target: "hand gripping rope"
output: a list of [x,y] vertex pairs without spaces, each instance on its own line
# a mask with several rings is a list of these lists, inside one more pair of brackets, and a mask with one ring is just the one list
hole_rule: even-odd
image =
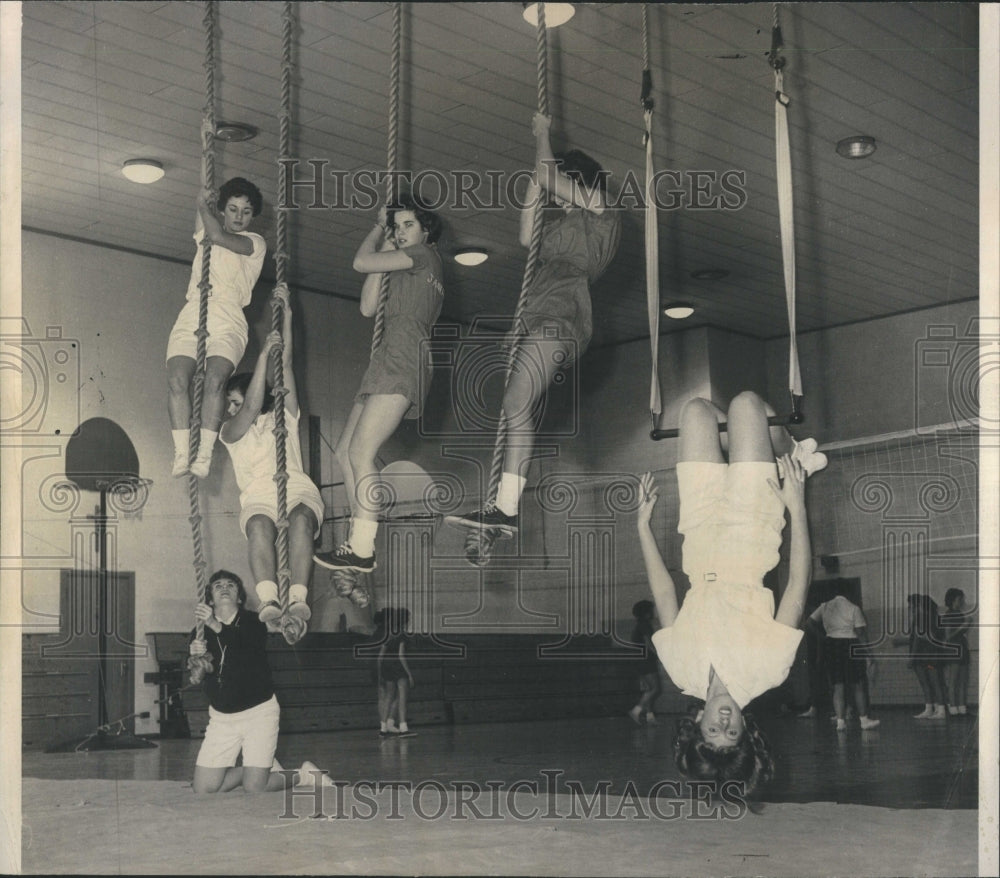
[[[532,230],[520,295],[515,311],[507,356],[504,389],[505,393],[517,355],[520,336],[524,334],[523,325],[523,312],[527,302],[527,295],[536,274],[542,240],[543,222],[543,211],[537,205],[533,218]],[[540,114],[548,115],[547,62],[547,33],[545,21],[545,3],[540,1],[537,5],[537,36],[536,55],[537,87],[537,107]],[[468,560],[476,566],[484,566],[489,562],[495,542],[500,535],[499,531],[470,529],[465,539],[465,553]],[[495,500],[503,471],[509,420],[501,405],[487,496]]]
[[[211,245],[206,236],[202,242],[202,255],[198,327],[197,331],[196,366],[193,378],[189,457],[189,465],[195,461],[199,444],[206,357],[208,300],[211,292],[210,273]],[[188,472],[188,487],[196,589],[196,601],[204,604],[207,599],[207,580],[202,531],[202,517],[200,511],[200,481],[195,474]],[[215,128],[215,38],[217,14],[217,3],[213,0],[206,0],[203,21],[205,32],[206,103],[203,115],[213,133]],[[214,191],[214,141],[203,142],[202,161],[202,175],[205,188]],[[199,683],[212,669],[212,660],[208,653],[188,657],[191,683]],[[195,639],[204,642],[204,622],[197,620],[195,626]]]
[[[779,54],[783,46],[777,3],[773,5],[772,43],[768,58],[775,76],[776,171],[782,256],[789,331],[789,389],[792,409],[789,414],[769,417],[768,423],[777,426],[803,423],[804,417],[800,407],[803,394],[797,348],[796,327],[795,241],[792,185],[787,110],[790,100],[784,92],[782,72],[786,59]],[[650,435],[653,440],[678,437],[678,429],[653,429]],[[719,423],[720,432],[726,431],[726,423]]]

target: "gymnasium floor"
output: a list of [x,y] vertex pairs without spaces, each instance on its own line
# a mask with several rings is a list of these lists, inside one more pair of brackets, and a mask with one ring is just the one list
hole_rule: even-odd
[[977,872],[977,726],[974,716],[924,724],[911,718],[912,710],[884,709],[878,730],[838,734],[826,718],[766,717],[761,720],[781,763],[759,813],[691,801],[691,790],[679,786],[669,757],[672,716],[655,728],[638,728],[627,718],[425,727],[414,738],[382,740],[369,730],[282,736],[277,756],[286,768],[310,760],[347,785],[338,791],[326,789],[322,798],[276,794],[194,798],[188,786],[199,741],[164,740],[154,749],[85,753],[24,753],[24,871],[68,873],[214,873],[657,875],[968,875]]

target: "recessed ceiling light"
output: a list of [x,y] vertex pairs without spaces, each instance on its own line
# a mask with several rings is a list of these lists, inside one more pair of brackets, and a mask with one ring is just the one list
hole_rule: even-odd
[[876,142],[874,137],[861,135],[841,139],[836,145],[836,152],[843,157],[851,159],[858,159],[865,158],[873,154],[876,150]]
[[[547,28],[560,26],[570,20],[576,12],[573,3],[545,3],[545,22]],[[523,16],[526,22],[537,28],[537,3],[524,3]]]
[[242,142],[252,139],[257,136],[258,131],[255,127],[240,123],[219,122],[216,127],[216,131],[215,135],[217,139],[227,142]]
[[677,302],[669,305],[664,309],[664,314],[673,319],[684,319],[690,317],[694,312],[694,308],[689,304],[681,302]]
[[459,249],[455,252],[454,257],[455,261],[462,265],[471,266],[480,265],[488,259],[488,253],[484,248],[478,247],[467,247]]
[[122,168],[123,175],[132,182],[143,184],[149,184],[160,180],[165,174],[162,164],[157,161],[149,159],[134,159],[125,161]]
[[715,268],[717,269],[701,269],[690,272],[690,278],[697,280],[720,280],[728,277],[730,273],[728,270]]

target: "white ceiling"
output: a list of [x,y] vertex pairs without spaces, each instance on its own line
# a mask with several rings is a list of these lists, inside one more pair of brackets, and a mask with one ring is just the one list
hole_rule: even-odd
[[[782,5],[795,203],[799,332],[976,297],[978,284],[978,38],[976,5],[943,3],[806,3]],[[27,227],[188,262],[200,164],[199,127],[205,100],[203,4],[199,2],[36,2],[23,4],[23,224]],[[768,64],[773,6],[649,4],[657,167],[669,171],[745,172],[746,203],[740,210],[661,209],[659,265],[663,300],[685,299],[699,307],[693,320],[768,339],[787,333],[775,180],[773,74]],[[536,104],[535,36],[516,3],[418,3],[405,5],[400,169],[510,173],[532,162],[531,117]],[[379,170],[385,162],[391,10],[388,3],[297,3],[291,153],[303,161],[325,160],[327,171]],[[643,169],[639,4],[581,4],[569,24],[550,31],[550,97],[555,145],[583,147],[612,172],[611,189]],[[260,228],[274,245],[282,3],[224,1],[220,6],[217,118],[258,127],[257,139],[220,148],[216,182],[238,174],[259,182],[267,204]],[[447,262],[445,316],[466,321],[482,315],[511,315],[520,289],[525,253],[517,244],[517,211],[445,207],[445,256],[462,246],[484,245],[492,257],[478,269]],[[372,211],[306,208],[290,212],[290,281],[301,288],[357,299],[361,279],[350,270],[353,253],[372,222]],[[595,289],[595,345],[637,338],[647,334],[641,212],[630,210],[617,260]],[[166,167],[166,178],[150,186],[131,184],[119,173],[123,161],[137,157],[157,158]],[[858,133],[875,136],[879,148],[871,159],[850,162],[834,153],[836,140]],[[710,267],[731,272],[723,281],[695,281],[690,272]],[[331,178],[327,178],[326,201],[336,200]]]

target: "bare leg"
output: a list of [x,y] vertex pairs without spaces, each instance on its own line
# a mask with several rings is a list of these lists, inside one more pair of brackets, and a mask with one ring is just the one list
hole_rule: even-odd
[[168,379],[168,411],[171,428],[177,430],[190,428],[191,410],[191,399],[190,395],[192,380],[196,364],[194,359],[184,356],[174,356],[167,361]]
[[235,369],[234,365],[224,357],[212,356],[207,359],[201,416],[201,428],[217,432],[220,427],[222,416],[225,406],[225,386]]
[[867,717],[870,706],[863,681],[859,681],[854,684],[854,700],[856,709],[859,717]]
[[507,420],[508,434],[503,471],[523,477],[531,458],[535,441],[537,405],[545,394],[555,375],[567,360],[572,348],[567,341],[530,338],[521,339],[504,396],[503,409]]
[[398,722],[401,729],[407,722],[407,710],[409,683],[406,678],[401,678],[396,681],[397,698]]
[[299,504],[289,514],[288,542],[290,575],[292,584],[302,584],[308,586],[313,566],[314,536],[317,524],[314,512],[304,504]]
[[687,402],[681,412],[679,434],[680,445],[677,460],[685,462],[692,461],[718,463],[725,463],[721,445],[718,425],[724,418],[723,412],[708,399],[696,398]]
[[247,523],[247,532],[249,555],[249,564],[255,583],[265,580],[270,581],[276,581],[276,575],[277,565],[275,543],[277,530],[274,522],[265,515],[253,515]]
[[776,454],[783,454],[792,451],[791,439],[784,428],[768,427],[767,418],[774,414],[774,410],[757,394],[747,391],[737,395],[730,404],[727,421],[730,447],[730,462],[773,462]]
[[242,786],[248,793],[281,790],[292,784],[294,779],[266,768],[235,766],[228,768],[211,768],[196,765],[193,783],[194,792],[200,794],[225,793]]
[[346,490],[352,515],[355,513],[355,486],[356,482],[353,470],[350,463],[349,448],[355,430],[364,408],[363,403],[355,403],[350,413],[346,424],[338,440],[335,451],[344,477]]
[[838,720],[846,720],[846,710],[845,683],[835,683],[833,687],[833,701],[835,713]]
[[649,685],[642,694],[639,703],[641,710],[646,713],[650,712],[660,692],[659,673],[652,673],[644,676]]
[[381,480],[375,459],[383,444],[397,429],[410,405],[409,399],[399,394],[379,394],[368,397],[351,437],[348,455],[355,482],[353,514],[358,519],[376,521],[379,513]]

